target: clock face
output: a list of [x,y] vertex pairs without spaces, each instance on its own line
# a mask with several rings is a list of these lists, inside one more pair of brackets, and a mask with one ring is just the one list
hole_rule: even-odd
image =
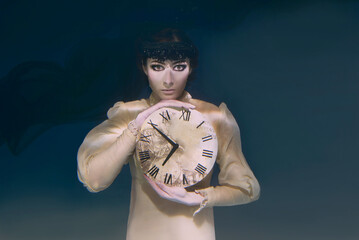
[[187,187],[195,184],[203,179],[212,169],[217,156],[218,146],[217,137],[213,128],[207,119],[199,112],[195,110],[188,110],[177,108],[166,107],[153,112],[145,121],[142,126],[137,140],[136,151],[136,158],[137,164],[149,178],[157,182],[161,182],[169,186],[174,186]]

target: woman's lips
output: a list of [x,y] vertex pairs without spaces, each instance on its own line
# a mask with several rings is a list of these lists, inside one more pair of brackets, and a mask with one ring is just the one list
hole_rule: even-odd
[[160,90],[166,95],[169,95],[174,93],[175,91],[175,89],[164,89]]

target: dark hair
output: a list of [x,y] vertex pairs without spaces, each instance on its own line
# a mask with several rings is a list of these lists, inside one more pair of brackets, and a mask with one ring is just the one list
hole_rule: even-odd
[[142,37],[140,37],[136,45],[137,59],[137,65],[141,72],[143,71],[142,66],[147,63],[147,58],[153,58],[161,61],[168,60],[184,60],[188,57],[192,72],[197,67],[198,63],[198,51],[194,44],[184,32],[178,29],[168,28],[158,31],[154,32],[154,31],[145,33]]

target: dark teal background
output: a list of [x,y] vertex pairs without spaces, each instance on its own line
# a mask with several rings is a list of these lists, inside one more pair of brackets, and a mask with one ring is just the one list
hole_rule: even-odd
[[[217,104],[225,102],[237,120],[241,130],[243,150],[248,162],[261,184],[261,199],[248,205],[215,208],[216,233],[219,240],[239,239],[258,240],[265,239],[288,240],[353,240],[359,238],[359,183],[357,179],[359,138],[359,1],[222,1],[175,1],[127,1],[29,1],[19,0],[0,2],[0,77],[3,84],[8,73],[18,64],[28,61],[52,61],[62,66],[80,44],[97,42],[84,48],[83,59],[95,52],[101,52],[106,43],[127,37],[126,43],[131,42],[136,34],[148,26],[169,22],[181,27],[189,34],[199,48],[200,62],[196,79],[188,89],[193,96]],[[84,137],[99,121],[89,119],[78,120],[66,116],[66,121],[59,121],[21,150],[15,157],[4,142],[0,149],[0,240],[31,239],[125,239],[131,178],[127,165],[109,189],[97,194],[89,193],[78,181],[76,173],[76,152]],[[16,133],[18,123],[25,121],[34,113],[49,121],[55,118],[40,109],[49,109],[58,100],[56,81],[35,85],[36,79],[31,79],[29,86],[17,85],[0,100],[11,108],[3,108],[0,114],[3,132],[13,128]],[[113,80],[119,85],[119,92],[132,92],[126,99],[146,97],[147,88],[135,89],[127,83],[138,75],[130,73],[124,77],[108,77],[109,81],[98,78],[97,87],[104,83],[109,89]],[[31,108],[20,104],[12,97],[20,87],[24,91],[21,96],[29,96],[40,90],[46,92],[49,100]],[[126,45],[116,47],[116,67],[125,72],[124,66],[134,63]],[[104,92],[98,87],[81,101],[81,110]],[[102,101],[102,113],[123,96],[118,95]],[[34,122],[35,129],[43,123]],[[66,86],[71,89],[71,80]]]

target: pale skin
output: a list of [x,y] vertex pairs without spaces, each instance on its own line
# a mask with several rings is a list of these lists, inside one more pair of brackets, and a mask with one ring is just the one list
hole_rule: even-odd
[[[149,58],[145,64],[143,64],[143,72],[147,75],[149,83],[153,93],[160,101],[139,114],[135,120],[136,126],[139,130],[146,118],[155,111],[163,107],[182,107],[188,109],[195,109],[194,105],[176,100],[181,97],[185,88],[189,74],[191,73],[191,68],[188,60],[182,61],[167,60],[162,62]],[[152,187],[162,198],[190,206],[200,205],[204,198],[200,193],[194,192],[187,192],[184,188],[178,187],[168,187],[164,184],[154,182],[145,176],[146,179]]]

